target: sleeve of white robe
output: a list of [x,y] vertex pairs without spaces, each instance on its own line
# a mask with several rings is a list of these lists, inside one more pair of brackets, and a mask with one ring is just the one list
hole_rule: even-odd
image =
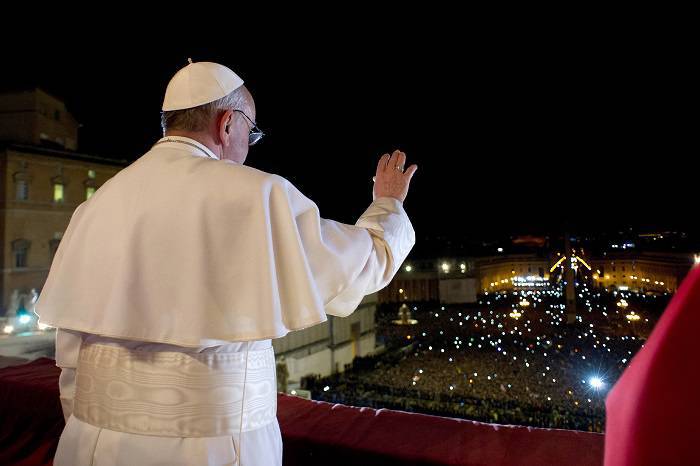
[[363,297],[386,287],[398,271],[415,243],[415,232],[401,201],[392,197],[377,197],[353,225],[346,224],[320,217],[317,206],[300,192],[289,182],[285,180],[290,198],[295,206],[296,222],[309,265],[323,299],[326,314],[345,317],[355,312]]
[[[344,290],[334,297],[326,306],[327,314],[343,317],[349,315],[358,307],[364,296],[380,290],[386,287],[396,274],[415,243],[415,232],[400,200],[390,197],[382,197],[374,200],[354,225],[363,229],[371,242],[369,246],[363,243],[362,253],[357,256],[357,263],[362,264],[358,275],[347,286]],[[321,224],[326,228],[335,228],[330,224],[335,222],[324,219]]]
[[65,421],[67,422],[73,410],[73,401],[75,393],[75,378],[79,352],[82,341],[82,334],[79,332],[58,328],[56,329],[56,347],[55,352],[56,366],[62,369],[59,378],[59,387],[60,399]]

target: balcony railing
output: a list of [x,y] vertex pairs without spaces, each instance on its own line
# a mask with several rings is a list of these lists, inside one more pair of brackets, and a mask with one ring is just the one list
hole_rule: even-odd
[[[574,466],[603,465],[604,435],[595,433],[491,424],[391,410],[354,407],[304,399],[279,393],[278,398],[278,417],[284,445],[283,461],[285,465],[387,465],[561,465]],[[52,359],[41,358],[29,363],[0,369],[0,464],[50,465],[64,424],[59,398],[58,381],[60,370]]]

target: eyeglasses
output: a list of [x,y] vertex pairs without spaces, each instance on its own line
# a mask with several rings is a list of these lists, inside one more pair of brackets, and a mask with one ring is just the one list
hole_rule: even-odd
[[258,128],[256,123],[251,120],[242,110],[236,109],[232,111],[239,112],[250,122],[251,126],[249,134],[249,141],[248,146],[252,146],[259,142],[265,134],[263,131]]

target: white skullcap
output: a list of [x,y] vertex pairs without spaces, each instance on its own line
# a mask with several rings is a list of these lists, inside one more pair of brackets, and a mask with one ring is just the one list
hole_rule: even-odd
[[169,111],[185,109],[199,106],[220,99],[243,85],[244,81],[228,67],[212,62],[193,62],[188,58],[189,64],[177,72],[170,81],[166,90],[162,108],[163,111]]

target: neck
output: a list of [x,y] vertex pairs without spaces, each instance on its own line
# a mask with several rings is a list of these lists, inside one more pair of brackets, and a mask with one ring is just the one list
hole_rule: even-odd
[[213,138],[208,134],[204,132],[194,132],[182,130],[170,130],[166,132],[165,131],[164,136],[175,136],[186,137],[195,140],[200,143],[204,145],[208,148],[215,154],[221,158],[221,151],[220,147],[215,143]]

